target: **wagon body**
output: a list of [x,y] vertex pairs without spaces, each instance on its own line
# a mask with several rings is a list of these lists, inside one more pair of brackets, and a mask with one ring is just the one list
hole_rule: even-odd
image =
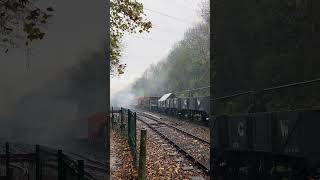
[[189,110],[195,111],[196,109],[197,111],[197,105],[196,107],[197,99],[195,98],[189,98]]
[[174,98],[173,101],[173,107],[178,110],[182,109],[181,108],[181,99],[179,98]]
[[219,156],[225,152],[231,153],[237,157],[244,157],[243,154],[253,159],[255,158],[268,157],[286,157],[288,160],[296,158],[303,158],[308,164],[310,168],[320,168],[320,144],[312,140],[320,136],[319,126],[320,128],[320,110],[298,110],[296,111],[271,112],[261,113],[245,114],[241,115],[229,116],[224,115],[216,117],[213,122],[214,127],[211,143],[212,143],[216,153],[214,158],[223,158]]
[[189,108],[189,99],[187,98],[181,98],[181,109],[186,110],[190,109]]
[[198,111],[202,111],[209,115],[210,107],[210,96],[206,96],[208,97],[200,97],[196,98],[196,108]]

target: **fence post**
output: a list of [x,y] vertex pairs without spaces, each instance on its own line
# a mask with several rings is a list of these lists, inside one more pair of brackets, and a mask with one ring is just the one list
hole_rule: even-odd
[[84,180],[84,160],[78,160],[78,180]]
[[41,146],[37,145],[35,147],[36,152],[35,157],[36,155],[35,159],[36,157],[35,161],[36,159],[36,180],[41,180],[41,177],[40,172],[41,174],[40,165],[40,147]]
[[142,129],[141,131],[140,148],[139,166],[138,173],[138,180],[146,180],[146,147],[147,135],[147,131],[146,129]]
[[58,150],[58,180],[64,180],[64,174],[63,170],[64,172],[63,157],[62,150]]
[[124,128],[123,122],[124,120],[123,114],[123,110],[121,106],[120,113],[120,129],[122,133]]
[[9,146],[9,142],[6,142],[5,146],[6,152],[6,176],[9,177],[10,173],[10,155]]
[[112,124],[111,122],[111,127],[113,130],[114,126],[114,119],[113,108],[112,106],[111,115],[111,120]]
[[128,129],[128,140],[130,144],[130,140],[131,128],[131,118],[130,113],[131,113],[129,109],[128,110],[128,125],[127,123]]
[[136,166],[138,164],[137,159],[137,150],[136,135],[136,113],[135,111],[133,121],[134,129],[133,127],[134,133],[134,145],[135,153],[134,151],[135,154],[134,159]]

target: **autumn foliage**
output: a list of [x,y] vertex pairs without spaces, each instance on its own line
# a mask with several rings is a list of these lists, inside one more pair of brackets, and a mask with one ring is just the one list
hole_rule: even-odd
[[46,26],[49,22],[50,17],[52,16],[54,11],[52,7],[42,8],[44,9],[39,8],[33,0],[0,0],[0,44],[5,52],[8,52],[10,48],[15,47],[24,46],[28,46],[32,41],[36,40],[40,40],[44,38],[45,34]]
[[111,74],[123,74],[126,64],[120,64],[121,50],[121,44],[120,39],[124,36],[126,32],[129,33],[139,33],[148,32],[152,26],[151,22],[145,19],[145,15],[143,11],[143,4],[138,2],[135,0],[111,0],[110,3],[110,58]]

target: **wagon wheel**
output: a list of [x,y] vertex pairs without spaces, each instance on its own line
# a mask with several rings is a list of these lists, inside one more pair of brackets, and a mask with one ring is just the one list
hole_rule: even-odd
[[231,160],[233,161],[223,160],[216,160],[214,164],[213,171],[214,179],[223,180],[232,180],[236,179],[238,180],[245,179],[243,176],[242,179],[239,173],[240,163],[239,161]]
[[206,121],[206,118],[207,116],[205,112],[202,112],[201,115],[202,121]]
[[[305,160],[304,159],[290,158],[282,158],[280,159],[276,158],[273,160],[273,164],[270,171],[270,172],[272,179],[280,179],[278,180],[285,178],[292,180],[309,180],[307,170],[307,164]],[[280,170],[277,168],[284,168],[284,171],[280,169]]]
[[259,179],[263,180],[267,180],[271,179],[271,172],[273,165],[273,164],[272,160],[265,158],[261,160],[260,159],[259,166]]
[[213,176],[214,178],[212,179],[219,180],[227,180],[225,179],[226,173],[226,167],[221,165],[223,163],[219,160],[215,160],[217,161],[214,161],[213,172]]
[[293,174],[292,173],[293,178],[291,179],[296,180],[305,180],[310,179],[306,177],[308,177],[307,166],[307,164],[305,160],[303,159],[296,159],[295,161],[294,159],[292,163],[291,161],[291,166]]

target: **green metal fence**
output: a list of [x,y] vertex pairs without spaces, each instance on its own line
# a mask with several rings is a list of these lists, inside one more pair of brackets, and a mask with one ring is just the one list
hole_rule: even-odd
[[137,167],[137,163],[136,140],[136,113],[131,111],[128,108],[128,141],[131,152],[131,154],[133,158],[134,163]]
[[[137,167],[137,159],[136,130],[136,113],[130,110],[131,109],[120,108],[120,110],[116,110],[113,108],[112,107],[111,115],[112,127],[120,127],[120,130],[123,136],[127,138],[133,161],[134,166]],[[116,125],[120,124],[119,125],[119,126]]]
[[[138,156],[137,148],[136,129],[136,123],[137,117],[136,112],[134,112],[129,109],[121,108],[117,110],[112,107],[111,114],[113,126],[112,127],[116,130],[120,129],[123,136],[128,139],[128,142],[133,161],[134,169],[135,167],[138,172],[138,180],[142,180],[146,179],[146,141],[147,143],[146,137],[147,139],[146,131],[145,129],[141,130],[140,147],[139,159]],[[139,165],[138,162],[138,158],[139,160]],[[116,128],[119,127],[121,128]]]

